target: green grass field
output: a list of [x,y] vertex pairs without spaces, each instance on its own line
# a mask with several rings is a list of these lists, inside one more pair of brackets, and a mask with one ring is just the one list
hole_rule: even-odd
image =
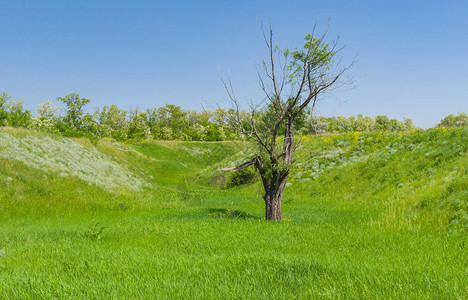
[[74,298],[79,299],[137,298],[226,299],[290,298],[311,299],[467,299],[468,293],[468,129],[415,131],[407,134],[351,134],[303,138],[284,198],[282,222],[265,221],[261,185],[257,182],[225,189],[236,175],[223,173],[218,170],[243,158],[246,142],[139,142],[124,144],[102,139],[95,148],[87,139],[68,139],[25,130],[2,128],[0,132],[0,299]]

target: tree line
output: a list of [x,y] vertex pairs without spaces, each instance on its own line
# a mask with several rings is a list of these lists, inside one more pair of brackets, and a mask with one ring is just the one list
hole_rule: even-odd
[[[245,139],[239,132],[230,129],[229,123],[234,113],[232,109],[221,108],[201,111],[185,110],[178,106],[170,104],[157,108],[152,108],[142,111],[138,109],[124,110],[115,105],[105,106],[101,108],[95,108],[93,112],[85,112],[84,107],[90,103],[90,99],[84,98],[74,93],[55,99],[60,103],[61,107],[48,100],[39,105],[36,115],[25,109],[22,101],[16,101],[8,94],[4,92],[0,94],[0,126],[21,127],[74,137],[85,136],[95,139],[107,137],[122,141],[133,139],[182,140],[187,141],[216,141]],[[416,128],[412,120],[408,118],[401,120],[391,119],[384,115],[379,115],[375,117],[366,117],[361,115],[348,117],[341,116],[335,117],[320,117],[315,115],[310,111],[306,111],[295,120],[299,135],[310,135],[333,133],[360,132],[405,132]],[[457,116],[451,115],[444,118],[437,126],[450,127],[459,127],[468,126],[468,115],[460,112]],[[257,112],[256,118],[262,118],[269,117],[269,109]],[[246,114],[249,112],[240,112]]]

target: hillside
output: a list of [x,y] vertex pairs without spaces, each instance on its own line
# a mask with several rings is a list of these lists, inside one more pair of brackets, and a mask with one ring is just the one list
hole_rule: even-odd
[[[288,185],[287,202],[297,201],[326,203],[330,205],[358,209],[375,209],[379,214],[375,222],[385,227],[408,228],[418,229],[422,227],[445,228],[452,230],[468,230],[468,129],[454,129],[450,130],[442,129],[421,130],[405,133],[380,133],[374,134],[352,133],[340,135],[329,135],[314,137],[303,137],[295,156],[295,162]],[[229,181],[234,174],[224,173],[219,170],[226,166],[236,166],[253,152],[249,149],[227,158],[204,171],[204,177],[223,177],[222,182]],[[252,166],[247,173],[256,174]]]
[[287,298],[291,295],[301,298],[465,298],[467,291],[468,257],[467,243],[468,209],[468,129],[447,130],[443,129],[391,134],[353,134],[304,137],[296,156],[295,165],[285,195],[283,210],[285,221],[278,223],[263,221],[263,206],[260,183],[254,179],[247,184],[236,186],[241,180],[234,174],[221,172],[219,168],[233,165],[249,155],[244,142],[178,142],[144,141],[125,144],[102,138],[95,146],[87,138],[71,139],[22,129],[0,128],[0,298],[242,298]]

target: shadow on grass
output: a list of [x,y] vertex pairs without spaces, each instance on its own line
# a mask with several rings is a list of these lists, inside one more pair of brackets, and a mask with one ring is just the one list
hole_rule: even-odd
[[251,215],[247,212],[236,209],[222,208],[211,208],[207,209],[208,213],[208,216],[215,218],[236,219],[250,219],[261,220],[262,218],[255,216]]

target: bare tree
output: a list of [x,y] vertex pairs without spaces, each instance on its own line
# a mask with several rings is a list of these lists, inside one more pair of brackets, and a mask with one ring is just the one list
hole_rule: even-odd
[[266,96],[266,102],[263,106],[259,105],[251,105],[249,113],[240,110],[240,103],[235,94],[230,79],[222,80],[225,88],[234,106],[234,112],[228,119],[228,125],[233,129],[247,136],[259,146],[255,157],[236,167],[222,170],[227,171],[237,171],[254,165],[258,171],[264,187],[265,215],[267,220],[281,221],[281,206],[287,179],[292,165],[294,152],[299,145],[299,141],[295,141],[294,130],[295,121],[299,114],[308,107],[313,110],[321,96],[326,94],[345,83],[341,80],[344,73],[352,64],[343,67],[336,61],[337,55],[344,47],[338,48],[338,39],[329,44],[324,42],[328,29],[320,36],[316,36],[316,25],[312,33],[305,36],[305,43],[302,49],[288,50],[282,50],[273,44],[273,32],[270,23],[268,30],[262,29],[263,36],[268,50],[268,59],[263,62],[258,70],[260,86]]

